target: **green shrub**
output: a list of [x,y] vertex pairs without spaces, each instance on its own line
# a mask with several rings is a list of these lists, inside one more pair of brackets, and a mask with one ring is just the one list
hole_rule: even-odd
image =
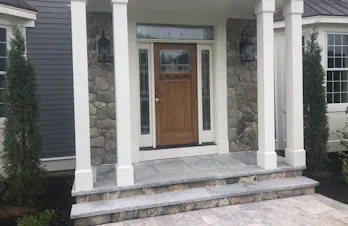
[[19,226],[49,226],[49,224],[54,217],[55,217],[55,213],[54,211],[46,210],[45,211],[41,213],[37,216],[30,215],[32,216],[26,216],[21,219],[18,225]]
[[325,72],[321,63],[322,59],[321,54],[322,50],[318,42],[318,33],[315,29],[307,35],[306,46],[303,57],[303,90],[304,132],[305,149],[307,152],[307,168],[311,171],[324,169],[328,160],[327,151],[328,147],[327,142],[328,142],[329,132],[327,112],[326,93],[324,85]]
[[[339,153],[339,158],[341,162],[342,166],[341,164],[342,169],[341,172],[345,182],[348,184],[348,154],[344,152],[340,152],[342,153]],[[341,144],[347,149],[348,149],[348,117],[346,122],[345,123],[345,127],[340,130],[337,131],[338,135],[339,135],[341,140]],[[347,106],[346,113],[347,115],[348,113],[348,108]]]
[[348,154],[344,154],[344,157],[341,158],[342,164],[342,175],[344,180],[348,185]]
[[27,60],[25,56],[25,39],[19,27],[15,26],[12,28],[13,36],[10,42],[10,48],[8,55],[5,80],[4,82],[3,99],[5,114],[4,143],[3,156],[4,168],[7,178],[5,182],[8,186],[3,197],[7,201],[14,201],[18,205],[33,205],[39,195],[43,190],[43,185],[42,176],[43,170],[40,166],[39,156],[41,149],[41,139],[38,125],[39,119],[39,111],[38,107],[39,99],[36,93],[36,78],[34,70],[32,66]]

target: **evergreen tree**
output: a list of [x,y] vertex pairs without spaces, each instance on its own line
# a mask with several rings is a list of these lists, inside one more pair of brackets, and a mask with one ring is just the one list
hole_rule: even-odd
[[27,60],[25,54],[25,39],[20,29],[15,25],[12,30],[14,36],[10,43],[10,49],[8,53],[8,58],[4,85],[3,100],[6,119],[5,118],[4,139],[4,153],[3,157],[5,172],[7,176],[6,182],[7,186],[4,198],[9,201],[14,201],[19,205],[25,204],[30,205],[34,203],[35,199],[40,193],[43,187],[41,175],[42,176],[43,170],[40,166],[39,154],[41,149],[41,140],[38,126],[39,114],[38,105],[39,99],[36,93],[37,88],[35,83],[36,77],[33,67]]
[[321,64],[322,59],[321,54],[322,50],[318,42],[318,33],[315,28],[307,37],[306,46],[303,58],[303,81],[304,113],[304,133],[305,149],[307,152],[307,165],[309,170],[323,169],[328,160],[327,152],[328,146],[327,144],[329,135],[329,131],[327,114],[326,91],[324,85],[325,72]]

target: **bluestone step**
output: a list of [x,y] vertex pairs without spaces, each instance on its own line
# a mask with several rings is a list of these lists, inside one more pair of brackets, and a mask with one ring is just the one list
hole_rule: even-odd
[[[225,205],[238,204],[226,198],[230,198],[259,194],[266,194],[270,195],[273,192],[290,191],[289,196],[304,194],[300,192],[291,192],[297,189],[312,188],[318,185],[318,182],[305,177],[296,177],[294,178],[289,178],[263,181],[248,183],[240,183],[228,185],[212,187],[196,188],[179,191],[162,193],[150,195],[144,195],[113,200],[107,200],[85,203],[81,203],[73,205],[71,213],[71,218],[85,220],[87,223],[75,221],[75,225],[94,225],[92,218],[98,216],[106,217],[104,222],[116,221],[159,215],[169,214],[182,211],[171,211],[164,208],[175,206],[205,201],[214,200],[218,202],[225,199]],[[253,201],[260,201],[264,199],[271,199],[278,198],[281,196],[277,196],[250,200]],[[135,214],[134,211],[140,211],[141,210],[147,210],[147,214],[141,216],[140,212]],[[120,220],[118,213],[125,213],[124,217]],[[127,217],[126,213],[132,215],[132,216]],[[187,211],[191,210],[188,206],[188,209],[183,211]],[[201,207],[205,209],[210,207]],[[192,208],[196,209],[200,208]]]

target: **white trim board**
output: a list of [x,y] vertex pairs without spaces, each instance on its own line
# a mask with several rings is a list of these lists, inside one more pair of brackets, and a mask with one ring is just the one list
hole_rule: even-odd
[[142,161],[146,161],[162,159],[176,158],[183,157],[196,156],[214,154],[218,154],[218,146],[216,145],[208,145],[204,146],[198,146],[192,147],[176,148],[162,149],[147,151],[139,151],[139,160]]
[[[344,16],[316,16],[312,17],[302,18],[302,25],[321,24],[329,23],[334,24],[348,24],[348,17]],[[279,28],[283,28],[285,27],[285,23],[284,21],[274,22],[274,27],[275,29]]]
[[35,20],[37,19],[37,12],[35,12],[27,10],[14,7],[6,5],[0,4],[0,13],[12,16],[24,18],[24,19]]
[[[65,156],[67,157],[48,158],[44,158],[40,159],[41,163],[41,166],[49,172],[61,171],[70,170],[74,170],[76,165],[75,158],[75,156]],[[0,165],[0,175],[3,175],[4,173],[3,165]]]
[[70,157],[53,158],[45,159],[41,159],[41,166],[45,168],[48,172],[60,171],[69,170],[74,170],[76,165],[75,155]]

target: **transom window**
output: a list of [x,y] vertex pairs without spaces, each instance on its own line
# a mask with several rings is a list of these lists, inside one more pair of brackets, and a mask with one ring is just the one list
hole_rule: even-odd
[[172,25],[167,25],[145,24],[137,24],[136,30],[137,38],[152,39],[163,39],[186,40],[213,40],[213,27],[209,26],[194,26]]
[[342,34],[328,34],[327,39],[328,44],[327,55],[327,103],[348,103],[348,88],[347,90],[348,81],[348,35]]
[[6,28],[0,28],[0,117],[4,117],[4,112],[2,98],[2,92],[4,88],[4,83],[6,66],[7,56],[7,32]]

